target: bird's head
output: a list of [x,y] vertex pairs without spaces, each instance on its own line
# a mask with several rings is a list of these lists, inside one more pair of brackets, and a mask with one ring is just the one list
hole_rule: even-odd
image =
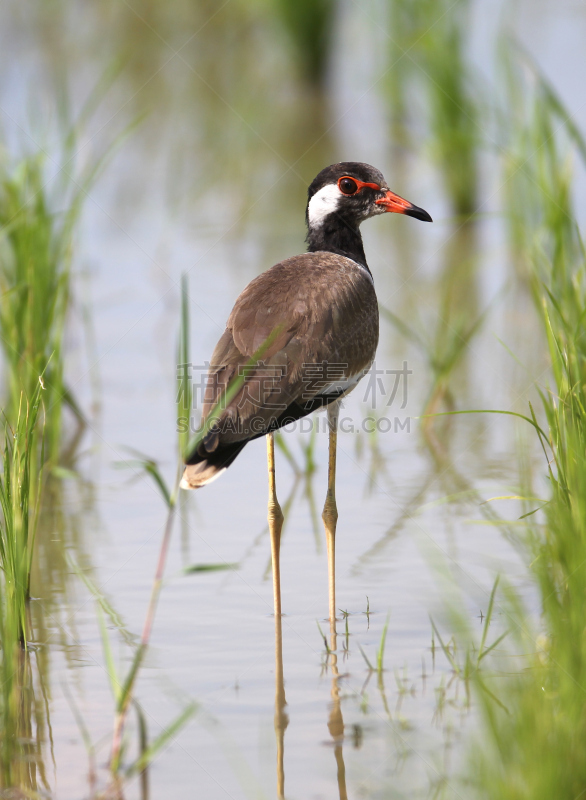
[[309,186],[306,219],[309,230],[318,230],[326,224],[335,224],[347,225],[355,229],[366,219],[387,212],[393,212],[407,215],[423,221],[432,221],[431,216],[424,210],[397,195],[390,190],[384,177],[380,171],[367,164],[359,162],[341,162],[327,167],[321,171]]

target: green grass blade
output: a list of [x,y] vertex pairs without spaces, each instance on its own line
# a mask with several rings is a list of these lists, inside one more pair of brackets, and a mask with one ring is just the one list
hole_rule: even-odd
[[183,571],[186,575],[187,574],[214,572],[226,570],[234,570],[238,569],[240,565],[239,562],[234,562],[230,563],[209,563],[195,564],[185,567]]
[[138,647],[136,651],[129,671],[119,692],[117,700],[117,710],[119,714],[125,714],[132,696],[135,681],[146,652],[146,646],[142,642]]
[[102,642],[102,646],[105,660],[107,674],[109,679],[111,690],[117,706],[120,702],[121,688],[115,665],[109,637],[102,609],[100,605],[97,606],[98,618]]
[[193,716],[198,709],[198,705],[194,702],[188,705],[142,753],[138,759],[129,766],[125,773],[126,777],[130,777],[143,770],[148,766],[162,749],[168,744]]
[[287,444],[283,435],[278,430],[274,436],[274,440],[277,447],[285,457],[296,475],[301,475],[302,471],[299,467]]
[[147,473],[153,480],[165,502],[168,508],[174,507],[174,499],[166,483],[159,470],[157,463],[148,457],[133,448],[125,447],[126,450],[138,458],[119,462],[115,462],[114,466],[119,469],[140,469]]
[[384,625],[378,650],[377,653],[377,670],[379,673],[383,671],[384,651],[388,628],[390,617],[390,611],[389,611],[386,618],[385,625]]
[[319,632],[324,643],[325,648],[327,653],[329,654],[332,652],[329,646],[327,639],[320,626],[318,621],[316,619],[316,624],[318,628]]
[[[187,370],[191,364],[189,343],[190,320],[188,299],[189,295],[188,276],[183,273],[181,281],[181,320],[177,361],[178,368],[182,366],[183,372],[177,375],[177,412],[178,434],[178,444],[180,456],[186,451],[189,439],[189,425],[193,404],[193,391],[189,374]],[[187,415],[187,425],[186,430],[182,431],[178,422]]]
[[448,660],[454,671],[458,674],[462,671],[450,652],[448,647],[444,644],[443,640],[435,623],[430,616],[430,621],[434,632],[438,639],[440,643],[441,648],[444,654]]
[[366,663],[368,668],[371,672],[375,672],[377,671],[368,658],[364,650],[360,644],[358,644],[359,649]]
[[494,583],[491,591],[487,613],[485,617],[482,633],[478,654],[478,658],[477,663],[479,663],[483,652],[493,612],[495,596],[499,581],[499,576],[497,576]]
[[493,650],[505,639],[509,632],[506,631],[498,637],[493,643],[479,654],[478,663],[487,655]]
[[127,644],[134,647],[136,643],[136,637],[129,632],[122,618],[108,599],[86,572],[81,569],[72,556],[70,552],[66,552],[65,557],[68,565],[84,584],[92,596],[99,604],[101,608],[119,632]]

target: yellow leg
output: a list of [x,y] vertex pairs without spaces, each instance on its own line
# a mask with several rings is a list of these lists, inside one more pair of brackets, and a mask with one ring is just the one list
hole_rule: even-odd
[[274,438],[271,432],[267,437],[267,452],[269,489],[268,510],[268,519],[271,543],[272,572],[273,576],[274,610],[275,616],[280,618],[281,612],[280,569],[280,546],[281,532],[284,519],[282,511],[277,499],[276,492],[274,446]]
[[274,725],[277,748],[277,800],[284,800],[285,794],[284,753],[285,745],[285,733],[289,720],[286,710],[286,701],[284,683],[284,674],[282,652],[282,624],[280,616],[275,616],[275,706]]
[[335,541],[336,527],[338,516],[335,493],[336,461],[338,414],[339,407],[337,401],[328,406],[329,441],[328,486],[322,517],[324,522],[326,537],[328,557],[329,616],[331,625],[335,630],[336,611],[335,588]]

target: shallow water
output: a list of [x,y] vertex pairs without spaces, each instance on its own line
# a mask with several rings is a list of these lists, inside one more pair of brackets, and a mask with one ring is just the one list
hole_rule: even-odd
[[[257,8],[234,2],[225,6],[175,4],[172,12],[152,4],[92,7],[54,3],[50,11],[7,4],[3,10],[1,105],[7,142],[54,152],[53,78],[64,72],[70,83],[72,108],[77,110],[111,60],[122,59],[119,74],[80,138],[80,160],[108,145],[140,112],[150,113],[119,147],[88,198],[77,245],[76,303],[70,325],[69,385],[91,418],[75,459],[83,481],[66,480],[58,504],[62,515],[41,525],[34,612],[50,724],[42,748],[47,790],[63,800],[92,795],[88,757],[71,707],[74,702],[97,749],[97,787],[105,786],[113,712],[94,598],[68,564],[64,553],[88,573],[135,637],[141,631],[167,511],[151,480],[116,467],[132,447],[157,460],[171,483],[176,465],[175,363],[181,273],[189,274],[192,361],[198,366],[208,359],[238,293],[260,271],[303,248],[305,185],[323,165],[340,159],[367,160],[381,168],[397,191],[432,212],[433,227],[398,217],[371,220],[364,228],[365,247],[381,302],[431,342],[443,326],[438,304],[456,259],[469,259],[462,309],[471,319],[490,309],[450,382],[457,408],[499,408],[525,412],[536,380],[545,382],[547,362],[526,290],[513,279],[498,213],[500,184],[490,154],[483,159],[482,217],[471,232],[453,221],[427,149],[393,159],[384,92],[386,18],[381,6],[344,3],[336,20],[331,78],[323,95],[298,83],[284,44]],[[383,797],[467,796],[457,777],[478,720],[431,631],[430,613],[449,640],[453,631],[446,610],[452,601],[478,632],[496,572],[502,572],[534,608],[532,590],[507,526],[491,524],[483,500],[512,494],[519,481],[518,452],[525,447],[539,488],[545,469],[531,436],[506,416],[466,416],[435,424],[425,437],[420,418],[432,384],[428,357],[382,318],[377,368],[412,370],[404,409],[400,392],[387,410],[392,377],[386,373],[373,410],[366,380],[348,399],[342,414],[356,428],[339,436],[338,465],[337,605],[349,615],[338,623],[337,662],[328,659],[318,624],[327,631],[327,575],[324,537],[320,517],[326,484],[327,441],[322,414],[312,476],[298,476],[278,451],[277,482],[281,505],[288,505],[282,548],[284,694],[276,664],[266,507],[266,462],[264,441],[251,443],[222,479],[181,503],[150,650],[137,687],[152,740],[194,698],[199,710],[148,769],[151,797],[274,797],[281,780],[286,798]],[[585,128],[586,116],[576,78],[583,73],[583,10],[579,6],[519,3],[506,16]],[[470,50],[483,74],[493,77],[494,36],[504,12],[496,1],[476,3]],[[401,429],[372,437],[360,430],[364,417],[398,417]],[[373,662],[389,611],[383,682],[370,673],[360,647]],[[286,432],[286,443],[301,467],[309,433]],[[523,513],[515,500],[487,504],[506,521]],[[236,564],[232,570],[185,575],[186,566],[205,563]],[[126,669],[133,653],[111,625],[116,657]],[[365,53],[355,70],[347,59],[349,40]],[[139,797],[145,789],[135,780],[124,789],[126,798]]]

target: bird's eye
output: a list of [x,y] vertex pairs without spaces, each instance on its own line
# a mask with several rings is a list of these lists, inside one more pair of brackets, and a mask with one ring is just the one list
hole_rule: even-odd
[[338,186],[341,192],[347,195],[351,195],[355,194],[358,190],[358,186],[355,180],[347,177],[342,177],[338,182]]

